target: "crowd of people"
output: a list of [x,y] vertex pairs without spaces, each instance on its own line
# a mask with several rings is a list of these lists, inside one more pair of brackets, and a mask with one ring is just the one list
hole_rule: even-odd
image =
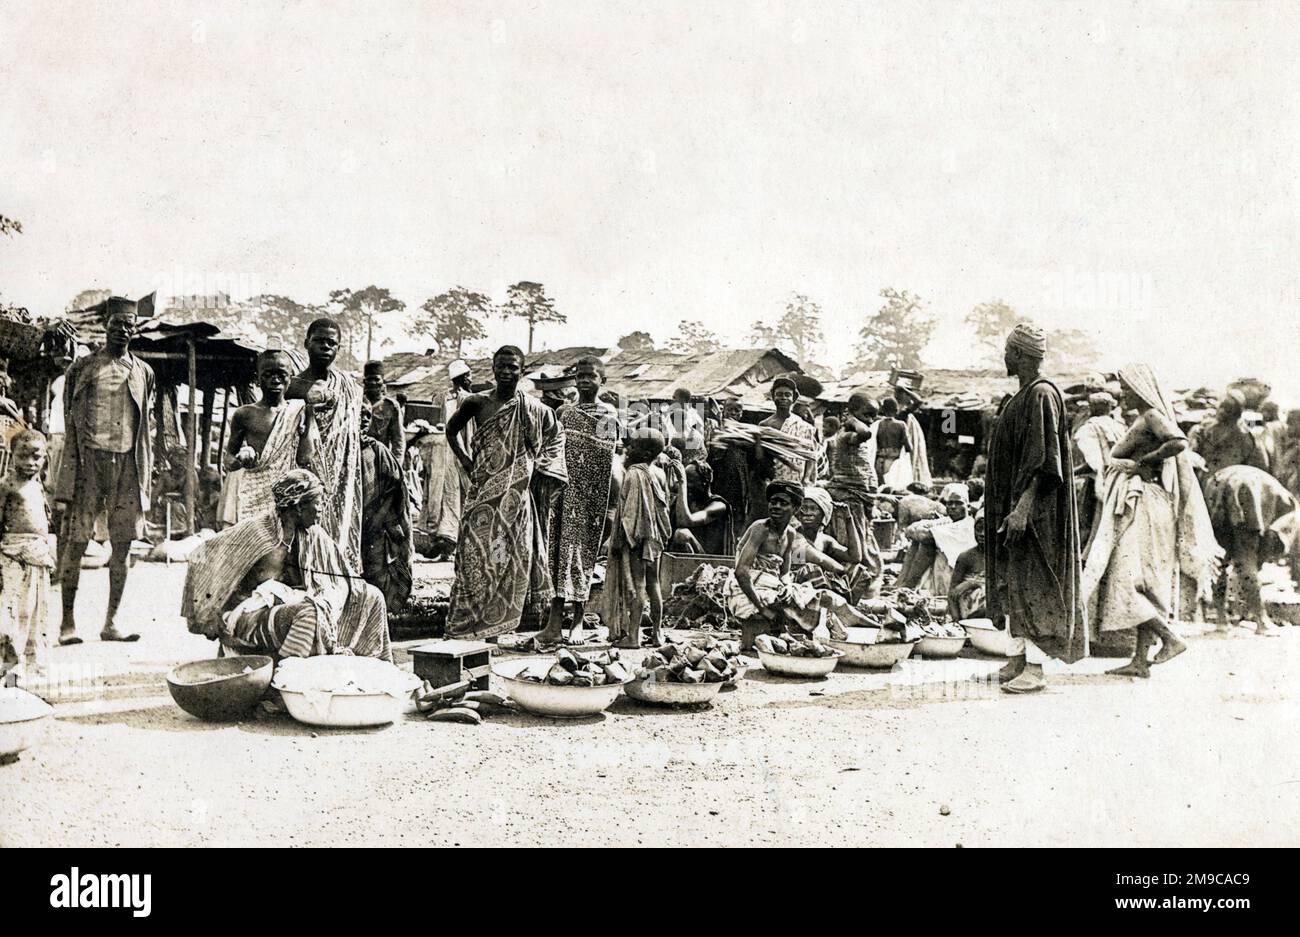
[[[1227,569],[1236,568],[1248,619],[1264,634],[1272,627],[1260,594],[1261,565],[1293,555],[1300,424],[1268,409],[1260,431],[1244,425],[1242,396],[1230,391],[1211,420],[1184,434],[1165,389],[1145,364],[1120,368],[1115,385],[1070,401],[1042,370],[1046,335],[1028,322],[1006,339],[1005,368],[1020,386],[996,411],[981,474],[933,490],[917,393],[902,384],[881,400],[855,392],[841,413],[816,420],[794,376],[776,376],[770,387],[771,414],[744,436],[740,402],[701,400],[682,387],[665,406],[627,406],[606,391],[603,362],[586,356],[569,369],[570,393],[539,398],[523,391],[526,355],[510,345],[492,356],[492,384],[476,391],[465,363],[452,363],[441,454],[425,462],[418,442],[441,431],[421,420],[407,426],[402,402],[388,395],[381,364],[367,363],[361,384],[335,366],[344,332],[336,321],[319,318],[305,331],[306,368],[275,348],[255,360],[259,399],[234,411],[223,459],[227,471],[212,510],[220,530],[192,551],[180,608],[189,628],[236,653],[369,655],[391,660],[387,615],[412,595],[416,517],[426,520],[430,554],[455,561],[446,635],[487,640],[519,629],[525,615],[536,615],[539,652],[579,639],[594,614],[621,647],[663,640],[662,564],[666,552],[734,557],[724,591],[727,610],[744,629],[813,631],[863,623],[862,606],[888,589],[915,590],[943,601],[954,620],[985,618],[1014,637],[1014,651],[1000,676],[1008,693],[1042,690],[1046,658],[1077,662],[1110,633],[1132,632],[1134,656],[1114,673],[1141,678],[1187,649],[1170,623],[1213,606],[1222,628],[1228,625]],[[52,646],[80,643],[76,604],[83,555],[99,524],[108,532],[110,587],[101,640],[137,641],[116,619],[128,573],[128,550],[149,511],[155,388],[151,367],[129,350],[137,321],[134,303],[113,299],[102,347],[72,363],[64,384],[64,443],[46,503],[47,441],[31,429],[14,437],[0,520],[4,669],[44,668]],[[63,612],[57,640],[47,634],[52,586],[59,585]],[[56,512],[60,516],[57,554],[49,547]],[[595,582],[604,581],[599,603],[589,610]]]

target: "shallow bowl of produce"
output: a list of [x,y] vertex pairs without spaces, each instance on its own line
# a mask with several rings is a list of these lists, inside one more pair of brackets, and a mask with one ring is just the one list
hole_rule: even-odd
[[964,632],[961,636],[947,637],[926,636],[920,639],[915,646],[915,655],[924,658],[953,658],[957,656],[966,642],[967,636]]
[[960,622],[966,631],[971,644],[977,651],[990,656],[1005,657],[1012,655],[1014,639],[1007,631],[994,628],[990,619],[971,619]]
[[504,682],[509,695],[522,708],[537,715],[564,718],[576,718],[597,715],[609,708],[629,681],[608,682],[598,686],[563,686],[521,679],[519,675],[531,667],[536,668],[543,664],[549,665],[553,658],[533,657],[507,661],[493,667],[493,674]]
[[271,682],[274,667],[273,658],[261,655],[247,655],[200,660],[178,666],[167,675],[166,680],[171,697],[181,709],[197,718],[208,721],[231,721],[246,717],[266,692]]
[[280,693],[286,709],[295,720],[309,725],[340,728],[356,728],[386,725],[397,720],[409,706],[412,690],[421,685],[418,677],[385,661],[374,658],[343,655],[326,655],[309,658],[290,658],[280,662],[272,684]]
[[54,708],[31,693],[16,687],[0,688],[0,757],[9,758],[35,745],[45,733]]
[[896,663],[909,657],[917,646],[915,642],[893,642],[869,644],[852,641],[852,629],[850,629],[850,639],[845,641],[833,640],[829,642],[832,647],[843,652],[842,663],[846,666],[877,669],[889,669]]
[[821,678],[826,676],[833,671],[840,658],[844,657],[844,651],[836,649],[832,655],[824,657],[809,657],[772,653],[755,648],[764,669],[776,675],[806,678],[813,677]]
[[629,697],[640,702],[662,705],[681,705],[710,703],[719,693],[726,682],[687,683],[662,679],[658,673],[652,673],[646,678],[635,678],[624,686],[624,690]]

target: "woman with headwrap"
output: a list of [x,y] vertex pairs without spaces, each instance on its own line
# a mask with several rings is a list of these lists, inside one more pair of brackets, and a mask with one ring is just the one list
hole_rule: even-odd
[[947,595],[955,562],[961,554],[975,545],[974,521],[970,514],[969,490],[964,483],[950,483],[943,488],[940,497],[945,513],[943,517],[918,521],[903,531],[910,544],[896,584],[900,588],[919,588],[939,597]]
[[1076,500],[1079,513],[1079,527],[1085,556],[1100,520],[1100,508],[1103,497],[1106,472],[1113,448],[1125,434],[1125,426],[1112,415],[1116,405],[1115,399],[1107,392],[1094,392],[1087,397],[1088,416],[1072,434],[1077,457],[1075,465]]
[[1187,438],[1179,428],[1168,400],[1150,368],[1144,364],[1133,364],[1119,370],[1125,409],[1137,409],[1139,416],[1111,451],[1099,524],[1085,564],[1081,587],[1095,631],[1138,630],[1133,661],[1110,672],[1135,677],[1149,677],[1148,651],[1158,636],[1162,644],[1152,663],[1165,663],[1187,648],[1167,624],[1176,615],[1181,573],[1197,583],[1199,594],[1208,594],[1221,550],[1216,542],[1201,490],[1195,478]]
[[238,653],[262,653],[282,657],[304,657],[325,654],[353,654],[391,660],[386,608],[382,592],[351,573],[342,548],[318,523],[321,504],[326,495],[319,479],[306,469],[293,469],[271,487],[275,508],[260,516],[240,521],[202,544],[190,555],[181,610],[191,632],[215,639]]

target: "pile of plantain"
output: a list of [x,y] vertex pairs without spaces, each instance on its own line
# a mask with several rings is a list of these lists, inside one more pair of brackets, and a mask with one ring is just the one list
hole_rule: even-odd
[[590,687],[613,683],[622,684],[628,680],[628,672],[621,662],[618,650],[611,648],[607,650],[587,652],[576,652],[566,649],[558,651],[555,662],[543,671],[538,665],[532,665],[518,674],[518,679],[557,686]]
[[728,682],[736,679],[747,663],[740,654],[740,642],[735,640],[720,640],[708,636],[696,638],[685,644],[668,642],[650,652],[635,673],[641,679],[652,677],[657,680],[682,683]]
[[793,634],[787,634],[781,637],[766,635],[759,635],[754,638],[755,647],[764,652],[787,656],[813,658],[822,658],[834,656],[837,652],[834,648],[810,637]]
[[482,690],[469,690],[459,694],[445,695],[438,692],[427,679],[421,687],[413,691],[417,710],[425,714],[430,721],[448,722],[479,725],[484,715],[518,712],[518,705],[494,692]]

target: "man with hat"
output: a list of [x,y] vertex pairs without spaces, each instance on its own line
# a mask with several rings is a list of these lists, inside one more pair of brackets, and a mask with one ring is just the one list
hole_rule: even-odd
[[1027,693],[1045,688],[1042,666],[1048,656],[1074,663],[1088,653],[1088,639],[1080,592],[1081,566],[1068,418],[1062,392],[1040,373],[1046,349],[1046,336],[1041,328],[1023,321],[1008,336],[1004,357],[1008,375],[1017,378],[1021,389],[1003,403],[994,421],[989,446],[985,508],[987,535],[985,543],[989,613],[996,626],[1007,625],[1020,648],[1000,674],[1006,692]]
[[133,539],[139,536],[144,514],[149,509],[153,464],[152,419],[156,381],[151,367],[128,351],[137,325],[137,303],[118,296],[106,301],[107,322],[104,346],[72,363],[66,373],[64,395],[65,436],[55,500],[65,506],[61,563],[62,602],[63,612],[59,644],[79,644],[74,610],[82,561],[98,515],[106,513],[112,552],[109,567],[110,584],[107,611],[100,639],[108,641],[136,641],[140,635],[119,630],[115,621],[127,578],[129,550]]
[[379,361],[369,361],[364,365],[363,386],[365,398],[371,409],[370,426],[367,435],[386,445],[400,465],[404,457],[405,443],[403,427],[404,421],[402,410],[394,398],[385,395],[386,384],[383,369],[383,363]]
[[915,522],[903,531],[910,544],[896,584],[901,588],[921,588],[936,596],[946,596],[958,557],[976,544],[973,519],[970,513],[969,490],[964,483],[950,483],[942,489],[940,499],[945,511],[944,517]]

